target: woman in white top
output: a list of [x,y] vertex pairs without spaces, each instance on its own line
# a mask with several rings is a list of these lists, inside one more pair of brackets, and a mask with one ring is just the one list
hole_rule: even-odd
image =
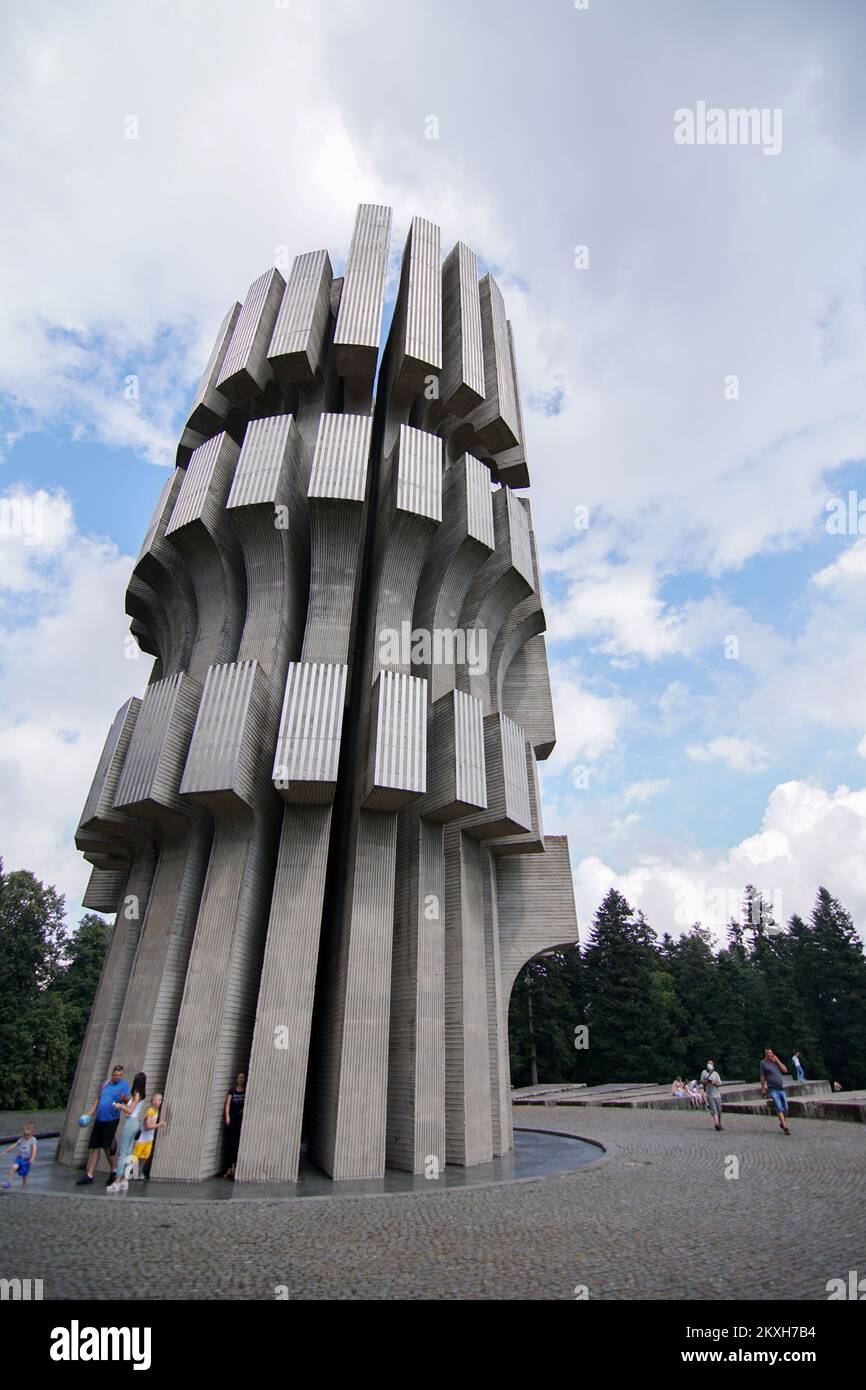
[[131,1156],[134,1143],[142,1122],[142,1109],[147,1092],[145,1073],[138,1073],[133,1081],[131,1098],[126,1102],[116,1102],[115,1107],[120,1115],[125,1116],[115,1161],[116,1180],[106,1189],[108,1193],[124,1192],[128,1190],[128,1182],[132,1163]]

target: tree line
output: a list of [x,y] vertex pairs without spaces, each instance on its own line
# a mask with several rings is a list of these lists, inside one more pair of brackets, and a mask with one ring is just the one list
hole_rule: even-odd
[[0,859],[0,1105],[0,1110],[48,1109],[66,1106],[110,935],[110,927],[97,914],[85,913],[71,933],[65,928],[65,898],[26,871],[5,872]]
[[516,1087],[539,1082],[670,1082],[675,1075],[695,1077],[711,1056],[725,1079],[756,1080],[759,1059],[768,1044],[786,1061],[799,1049],[807,1078],[838,1081],[844,1089],[866,1086],[866,955],[849,914],[827,889],[820,888],[809,920],[794,914],[785,927],[777,924],[760,892],[751,884],[745,888],[741,919],[728,922],[725,945],[717,950],[711,933],[698,922],[677,939],[666,932],[659,938],[641,911],[633,909],[622,894],[612,888],[598,909],[586,945],[533,959],[522,971],[512,993],[509,1024],[512,1082]]
[[[666,932],[660,940],[641,912],[613,888],[597,910],[587,944],[534,959],[521,971],[512,994],[508,1021],[513,1085],[541,1082],[669,1082],[675,1074],[697,1076],[711,1055],[725,1079],[755,1080],[762,1049],[769,1044],[785,1061],[798,1049],[809,1077],[837,1081],[846,1089],[866,1086],[866,955],[848,912],[822,887],[808,922],[796,914],[781,928],[757,888],[746,886],[740,920],[729,922],[725,946],[717,950],[710,932],[698,923],[677,939]],[[71,932],[66,929],[64,897],[26,871],[5,872],[0,864],[0,1110],[62,1107],[66,1104],[112,929],[98,914],[85,913]]]

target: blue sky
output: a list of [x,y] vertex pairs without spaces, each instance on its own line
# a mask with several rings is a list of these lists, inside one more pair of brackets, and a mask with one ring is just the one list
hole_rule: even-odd
[[[275,257],[326,246],[339,273],[358,200],[394,206],[393,266],[414,212],[440,222],[444,251],[461,237],[499,278],[514,327],[526,417],[534,524],[541,544],[559,743],[543,774],[546,831],[568,833],[582,927],[611,883],[643,907],[659,930],[682,926],[692,905],[734,897],[750,878],[791,911],[807,911],[822,881],[866,924],[866,535],[827,533],[827,501],[866,488],[866,153],[866,105],[860,73],[866,15],[856,4],[594,1],[582,12],[565,0],[531,11],[524,4],[346,0],[282,10],[266,0],[238,9],[222,0],[120,7],[94,0],[69,9],[39,0],[4,16],[7,67],[0,116],[12,136],[0,149],[10,220],[0,252],[6,290],[0,310],[0,497],[38,500],[44,525],[39,545],[0,535],[0,854],[57,885],[76,912],[88,871],[70,841],[102,741],[117,706],[146,683],[148,662],[129,660],[122,595],[214,333],[227,307]],[[674,112],[697,104],[782,111],[782,147],[675,145]],[[590,512],[585,531],[573,525],[579,506]]]

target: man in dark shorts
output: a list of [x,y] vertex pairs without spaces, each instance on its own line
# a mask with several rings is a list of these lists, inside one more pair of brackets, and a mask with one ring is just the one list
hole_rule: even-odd
[[766,1100],[768,1091],[775,1105],[781,1129],[786,1136],[791,1136],[787,1121],[788,1105],[784,1087],[784,1074],[788,1070],[769,1046],[760,1063],[760,1082],[762,1094]]
[[119,1118],[118,1104],[129,1100],[129,1088],[123,1077],[123,1066],[115,1065],[110,1078],[102,1087],[100,1094],[87,1114],[95,1116],[90,1137],[88,1158],[84,1175],[78,1180],[77,1185],[93,1184],[93,1175],[98,1162],[100,1149],[104,1152],[108,1161],[110,1172],[107,1186],[117,1177],[113,1167],[112,1149]]

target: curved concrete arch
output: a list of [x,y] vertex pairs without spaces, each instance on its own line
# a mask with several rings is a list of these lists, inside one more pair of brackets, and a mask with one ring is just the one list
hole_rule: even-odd
[[[508,488],[499,488],[493,496],[495,551],[478,571],[469,589],[461,611],[461,628],[474,627],[484,638],[488,653],[492,654],[501,629],[513,611],[534,593],[535,587],[530,541],[528,515],[520,502]],[[494,709],[488,670],[473,672],[466,668],[458,673],[458,687],[481,699],[486,714]]]
[[187,669],[193,678],[203,682],[210,665],[236,659],[246,608],[246,580],[242,554],[235,530],[227,516],[225,505],[239,454],[238,445],[224,432],[196,449],[187,469],[166,529],[166,537],[184,561],[196,594],[197,626]]
[[[157,641],[162,674],[171,675],[187,667],[197,624],[197,609],[194,589],[182,557],[166,539],[166,530],[185,477],[184,470],[176,468],[164,485],[143,545],[135,564],[131,581],[139,581],[147,586],[161,607],[164,636],[161,644]],[[142,618],[140,607],[135,616],[146,625],[149,619]]]
[[[456,632],[467,593],[477,572],[491,554],[495,545],[492,498],[486,468],[477,460],[465,453],[446,470],[443,483],[442,524],[431,542],[418,583],[412,627],[430,635]],[[431,636],[431,661],[419,664],[417,673],[428,678],[430,703],[456,688],[456,643],[452,639],[446,652],[444,638],[440,642],[441,659],[433,659]]]

